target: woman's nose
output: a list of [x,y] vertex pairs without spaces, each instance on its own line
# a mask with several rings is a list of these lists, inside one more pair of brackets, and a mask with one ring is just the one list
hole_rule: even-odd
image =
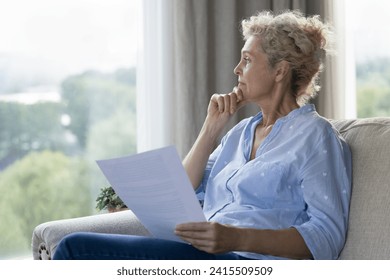
[[238,75],[236,76],[240,75],[241,72],[240,67],[240,63],[238,63],[236,67],[234,69],[234,74]]

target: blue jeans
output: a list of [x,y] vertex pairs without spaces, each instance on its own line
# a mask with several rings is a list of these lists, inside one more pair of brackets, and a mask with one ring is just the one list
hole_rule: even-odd
[[59,244],[52,259],[63,260],[65,259],[70,260],[177,260],[181,259],[190,260],[233,260],[248,259],[234,253],[216,254],[210,254],[199,250],[188,244],[178,242],[159,239],[148,237],[135,236],[112,234],[88,233],[74,233],[65,237]]

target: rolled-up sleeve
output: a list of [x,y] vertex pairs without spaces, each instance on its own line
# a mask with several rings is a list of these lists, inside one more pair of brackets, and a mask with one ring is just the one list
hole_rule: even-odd
[[301,175],[301,189],[307,208],[308,221],[294,227],[298,230],[315,259],[337,259],[344,245],[345,241],[348,223],[349,207],[351,192],[351,156],[349,148],[345,142],[333,131],[328,131],[327,135],[314,146],[311,155],[307,159],[302,169]]

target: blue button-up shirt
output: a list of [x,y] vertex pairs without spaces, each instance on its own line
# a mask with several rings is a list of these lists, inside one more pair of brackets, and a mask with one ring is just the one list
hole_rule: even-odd
[[[347,144],[329,122],[317,114],[314,105],[306,105],[291,112],[286,116],[278,119],[270,132],[258,149],[254,159],[250,161],[250,156],[256,127],[262,119],[262,113],[242,121],[227,133],[217,148],[210,156],[201,185],[197,189],[198,197],[203,201],[203,210],[207,220],[240,227],[267,229],[282,229],[294,227],[299,231],[315,259],[336,259],[344,245],[346,236],[351,190],[351,155]],[[278,259],[278,257],[247,252],[235,252],[245,257],[260,259]]]

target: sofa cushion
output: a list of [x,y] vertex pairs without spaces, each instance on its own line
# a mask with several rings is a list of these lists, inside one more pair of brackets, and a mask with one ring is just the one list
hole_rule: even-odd
[[390,259],[390,138],[390,118],[371,118],[369,119],[345,120],[331,121],[343,136],[350,146],[352,152],[353,176],[352,196],[351,200],[349,226],[346,243],[339,259]]

